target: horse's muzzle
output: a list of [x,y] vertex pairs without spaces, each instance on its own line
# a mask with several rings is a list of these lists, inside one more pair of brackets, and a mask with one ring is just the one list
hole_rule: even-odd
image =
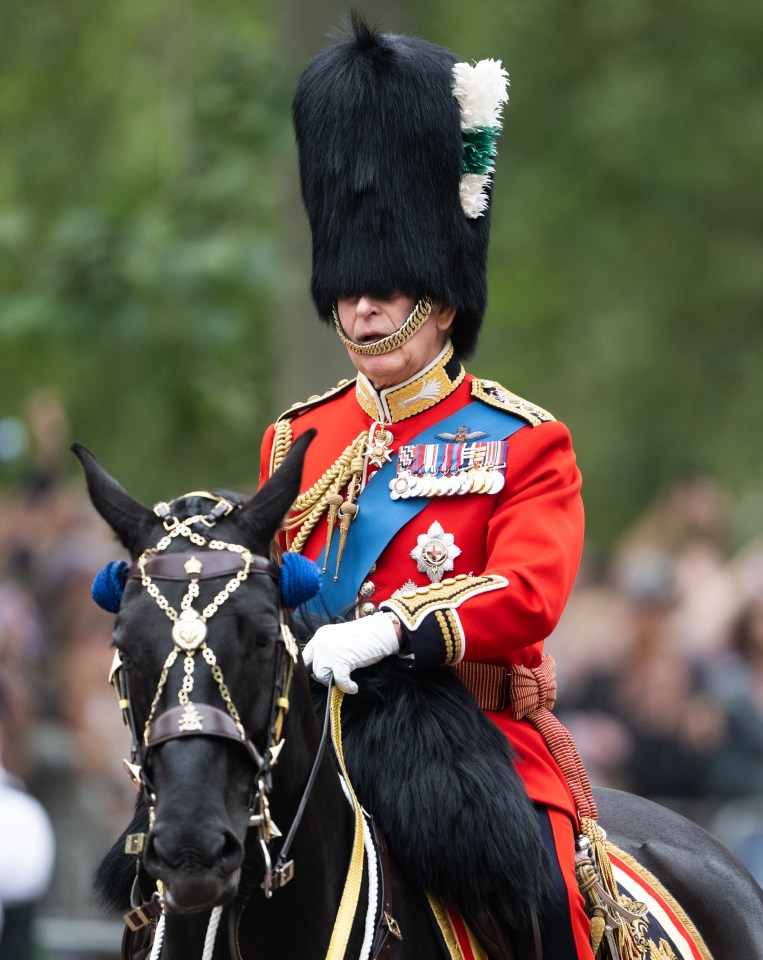
[[149,836],[143,864],[148,873],[164,884],[164,899],[170,911],[180,913],[191,913],[229,902],[235,896],[244,855],[244,845],[229,828],[210,833],[208,827],[203,835],[182,838],[172,837],[173,829],[169,826],[163,827],[158,821]]

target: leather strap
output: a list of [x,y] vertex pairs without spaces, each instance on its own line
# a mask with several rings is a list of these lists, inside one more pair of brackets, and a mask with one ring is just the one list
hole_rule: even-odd
[[[234,740],[247,749],[258,767],[262,764],[263,759],[250,740],[242,739],[240,733],[232,719],[228,714],[206,703],[192,704],[174,707],[157,716],[152,722],[148,738],[145,742],[145,748],[149,749],[169,740],[185,736],[200,735],[221,737]],[[192,708],[193,715],[189,717],[188,708]]]
[[[200,551],[196,553],[187,552],[168,554],[164,553],[150,558],[145,565],[145,573],[153,579],[162,579],[186,581],[192,577],[202,579],[233,575],[245,568],[246,562],[241,555],[227,551]],[[251,555],[249,563],[249,572],[267,574],[277,581],[280,575],[278,568],[267,559],[257,555]],[[185,568],[186,563],[192,558],[201,564],[201,570],[197,573],[190,574]],[[128,577],[141,578],[142,574],[137,563],[132,563],[128,571]]]
[[120,955],[121,960],[148,960],[151,952],[155,930],[154,926],[147,926],[139,930],[133,930],[127,925],[123,932]]
[[402,940],[402,935],[393,914],[393,892],[390,859],[385,836],[380,826],[376,820],[371,817],[371,826],[380,866],[380,894],[381,908],[371,952],[371,960],[380,960],[388,955],[394,945],[395,939]]

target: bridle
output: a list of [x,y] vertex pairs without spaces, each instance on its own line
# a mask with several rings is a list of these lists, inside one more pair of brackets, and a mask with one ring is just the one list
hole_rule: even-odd
[[[253,764],[253,775],[249,806],[249,827],[256,829],[264,870],[261,888],[268,899],[294,876],[294,862],[288,855],[308,802],[330,737],[339,764],[343,788],[353,811],[354,831],[350,861],[325,960],[344,960],[359,902],[365,855],[368,847],[369,871],[381,870],[378,885],[369,883],[369,903],[364,936],[375,960],[387,954],[393,938],[402,936],[391,912],[391,886],[386,850],[379,829],[361,806],[351,786],[344,763],[341,741],[341,691],[330,685],[321,738],[297,809],[274,864],[270,846],[272,840],[283,836],[270,815],[269,796],[273,786],[272,773],[284,745],[282,730],[289,708],[289,694],[300,651],[290,625],[290,592],[284,588],[282,569],[273,561],[254,554],[242,545],[208,537],[197,530],[200,525],[210,528],[238,507],[226,499],[203,491],[179,498],[201,497],[215,503],[210,513],[181,519],[172,513],[172,504],[160,503],[154,509],[166,533],[128,568],[126,576],[136,578],[170,620],[173,649],[165,660],[144,727],[139,731],[130,696],[127,674],[117,651],[109,678],[116,688],[124,720],[132,734],[132,762],[125,762],[129,775],[145,798],[149,812],[149,836],[153,827],[157,797],[147,769],[150,750],[172,739],[203,735],[233,740],[245,748]],[[207,623],[236,590],[252,575],[266,575],[279,584],[279,626],[267,745],[262,755],[245,729],[208,639]],[[122,958],[132,958],[131,938],[136,932],[156,922],[150,960],[160,958],[166,917],[163,886],[159,880],[149,900],[143,902],[139,878],[147,834],[128,834],[124,850],[136,857],[136,872],[131,897],[132,909],[123,916],[128,929],[123,940]],[[192,700],[196,654],[208,665],[225,709]],[[184,674],[177,705],[158,713],[158,707],[170,673],[181,656]],[[201,611],[194,609],[200,580],[228,577],[228,582]],[[178,612],[170,604],[155,581],[178,581],[188,583]],[[212,909],[205,939],[204,957],[212,955],[222,907]],[[203,551],[164,552],[179,536]],[[372,889],[378,893],[381,909],[377,915]],[[378,916],[369,927],[369,916]]]
[[[264,575],[279,583],[280,569],[276,564],[241,545],[204,536],[197,528],[201,525],[210,528],[238,507],[222,496],[196,491],[171,503],[199,496],[215,503],[210,513],[181,519],[172,513],[172,505],[162,502],[154,508],[166,531],[154,547],[147,548],[129,569],[127,575],[138,580],[171,622],[172,650],[165,660],[143,730],[139,729],[131,701],[127,674],[117,649],[109,678],[118,693],[120,710],[132,736],[131,762],[125,761],[127,771],[145,799],[149,810],[149,835],[153,825],[157,798],[147,770],[150,751],[163,742],[193,736],[211,736],[235,741],[244,747],[252,761],[253,773],[249,807],[249,827],[256,829],[264,866],[263,891],[268,898],[293,877],[294,865],[287,855],[302,816],[323,755],[327,734],[327,723],[294,821],[274,865],[270,849],[271,840],[283,836],[271,818],[268,798],[272,788],[272,772],[285,742],[281,733],[289,707],[289,691],[300,652],[290,625],[290,614],[279,599],[279,628],[267,744],[262,754],[246,731],[208,638],[207,624],[217,611],[251,575]],[[224,709],[207,703],[197,703],[192,700],[197,653],[211,670]],[[137,873],[132,911],[124,916],[129,928],[136,931],[149,923],[161,908],[161,886],[150,902],[139,904]],[[182,656],[183,676],[176,706],[156,712],[171,671]],[[200,612],[192,606],[199,595],[199,580],[229,577],[223,589]],[[155,581],[180,581],[188,584],[178,611],[170,604]],[[139,870],[146,839],[144,834],[129,834],[125,849],[136,857]],[[203,551],[164,552],[179,537]]]

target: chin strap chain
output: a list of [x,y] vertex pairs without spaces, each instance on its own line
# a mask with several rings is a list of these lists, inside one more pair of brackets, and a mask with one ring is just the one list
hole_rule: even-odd
[[429,317],[433,308],[433,301],[428,297],[423,297],[415,304],[413,309],[401,327],[390,334],[371,343],[363,344],[348,337],[343,328],[339,317],[336,302],[332,307],[332,313],[335,329],[342,343],[350,350],[355,353],[366,356],[379,356],[392,352],[408,342],[423,325]]

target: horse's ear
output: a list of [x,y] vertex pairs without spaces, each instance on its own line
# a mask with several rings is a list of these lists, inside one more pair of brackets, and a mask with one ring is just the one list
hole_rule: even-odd
[[150,529],[157,522],[153,511],[135,499],[114,479],[103,469],[91,452],[78,443],[73,443],[70,448],[80,461],[84,472],[91,501],[96,510],[109,525],[122,543],[130,552],[132,556],[136,556]]
[[245,534],[251,547],[263,553],[267,551],[281,523],[299,494],[304,460],[306,450],[316,433],[315,429],[309,429],[295,441],[281,465],[252,498],[243,506],[236,519],[237,524]]

